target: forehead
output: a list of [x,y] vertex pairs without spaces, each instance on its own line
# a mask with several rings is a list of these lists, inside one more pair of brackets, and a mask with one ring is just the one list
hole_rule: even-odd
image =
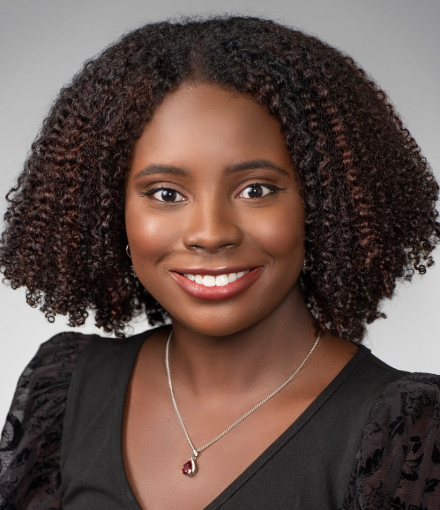
[[176,155],[185,152],[210,152],[213,158],[219,154],[223,154],[226,149],[231,157],[247,157],[247,153],[254,152],[251,157],[256,157],[255,151],[261,152],[261,156],[270,157],[287,151],[278,121],[270,114],[264,106],[258,104],[249,96],[228,90],[214,84],[200,83],[182,84],[177,90],[167,94],[155,110],[151,119],[145,126],[141,137],[135,147],[135,152],[147,151],[152,158],[172,152]]

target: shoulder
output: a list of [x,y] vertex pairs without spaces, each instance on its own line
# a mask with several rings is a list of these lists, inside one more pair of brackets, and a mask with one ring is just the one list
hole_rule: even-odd
[[90,408],[85,403],[85,398],[93,409],[93,399],[97,404],[107,399],[108,395],[116,388],[120,388],[122,376],[129,377],[139,350],[146,338],[157,330],[152,329],[123,339],[101,337],[94,335],[92,341],[87,342],[73,372],[69,390],[69,400],[68,411],[77,421],[79,417],[77,413],[81,413]]
[[[413,431],[420,428],[429,428],[434,424],[439,424],[440,387],[440,376],[432,374],[415,373],[408,374],[388,385],[373,407],[370,422],[388,424],[390,439]],[[369,436],[375,433],[367,429],[364,435]]]
[[80,354],[94,336],[71,332],[59,334],[42,344],[20,377],[10,410],[7,416],[0,443],[0,508],[32,508],[34,500],[48,509],[58,496],[59,480],[58,466],[65,405],[71,377]]
[[135,362],[139,351],[146,338],[157,330],[153,329],[124,339],[104,338],[97,337],[86,346],[75,368],[70,385],[63,432],[63,442],[61,450],[61,467],[62,471],[72,451],[76,451],[77,442],[83,444],[83,437],[90,433],[90,428],[96,426],[96,418],[99,414],[101,428],[106,423],[110,428],[116,402],[124,402],[125,396]]
[[412,508],[429,509],[440,508],[440,376],[430,374],[415,373],[403,375],[386,386],[372,408],[369,420],[363,430],[349,489],[344,508],[351,509],[365,509],[388,508],[405,509]]
[[[96,382],[96,387],[105,392],[109,387],[98,378],[104,374],[110,379],[115,373],[124,358],[134,359],[143,340],[150,334],[150,331],[122,340],[72,332],[60,333],[42,344],[21,375],[2,434],[0,444],[0,509],[24,509],[31,510],[39,508],[57,509],[61,507],[61,478],[60,473],[61,439],[65,437],[67,401],[75,382],[81,386],[85,377],[89,386]],[[74,408],[75,398],[79,393],[73,392],[72,399]]]
[[26,382],[31,377],[38,377],[43,371],[52,370],[60,370],[67,372],[70,368],[74,367],[79,355],[87,344],[93,339],[100,338],[95,335],[86,335],[76,332],[64,332],[56,335],[40,345],[35,355],[25,369],[20,379],[19,386],[20,388],[20,382]]

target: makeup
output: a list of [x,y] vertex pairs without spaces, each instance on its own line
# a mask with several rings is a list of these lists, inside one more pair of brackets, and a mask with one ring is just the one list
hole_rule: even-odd
[[[238,271],[234,268],[224,268],[217,270],[210,270],[201,268],[195,269],[185,269],[177,271],[170,271],[170,274],[182,289],[188,294],[199,299],[213,301],[217,301],[229,299],[243,293],[257,281],[263,271],[263,266],[252,268],[243,268]],[[227,276],[228,282],[226,285],[224,281]]]

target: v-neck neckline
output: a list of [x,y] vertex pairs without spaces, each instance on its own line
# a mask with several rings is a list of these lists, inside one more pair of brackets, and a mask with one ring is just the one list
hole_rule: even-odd
[[[334,394],[360,363],[369,349],[361,344],[356,353],[329,384],[285,431],[277,438],[237,477],[217,496],[202,510],[217,510],[260,469],[294,436],[303,428],[330,397]],[[131,365],[129,369],[129,376],[125,384],[118,393],[113,406],[114,416],[112,430],[112,458],[113,466],[119,482],[119,487],[132,510],[155,510],[153,509],[143,509],[137,500],[130,485],[123,460],[122,431],[126,398],[132,374],[140,349],[144,342],[158,329],[148,330],[146,335],[136,347],[135,355],[131,359]]]

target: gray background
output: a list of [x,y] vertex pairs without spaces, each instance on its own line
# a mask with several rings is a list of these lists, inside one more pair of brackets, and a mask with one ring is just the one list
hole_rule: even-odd
[[[211,0],[160,1],[154,0],[0,0],[0,148],[1,152],[0,193],[2,198],[13,184],[42,120],[58,91],[79,69],[83,61],[99,52],[120,35],[147,22],[181,15],[196,14],[234,13],[269,17],[316,35],[352,55],[379,83],[389,94],[440,179],[440,67],[438,58],[440,47],[440,0],[275,0],[229,1],[215,2]],[[392,365],[406,370],[440,372],[440,254],[437,250],[438,265],[422,278],[417,277],[411,285],[401,285],[392,301],[383,304],[389,319],[379,321],[370,326],[366,342],[374,353]],[[14,291],[0,284],[1,335],[0,350],[0,426],[6,414],[19,375],[41,342],[58,332],[67,329],[61,317],[52,326],[46,322],[43,315],[25,304],[23,290]],[[145,324],[134,324],[135,332],[146,328]],[[94,331],[93,321],[81,331]],[[6,204],[1,197],[0,210],[4,211]]]

